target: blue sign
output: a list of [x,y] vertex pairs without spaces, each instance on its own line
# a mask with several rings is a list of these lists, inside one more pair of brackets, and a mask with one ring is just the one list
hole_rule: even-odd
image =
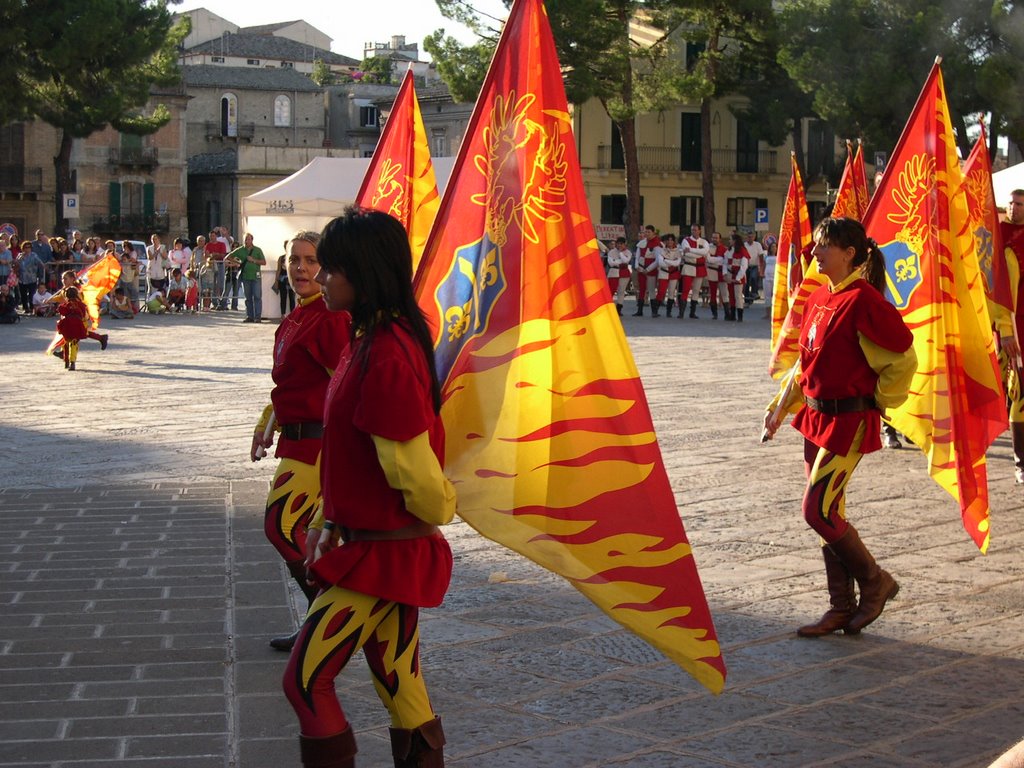
[[767,207],[755,208],[755,218],[754,216],[755,225],[760,224],[769,224],[769,211]]

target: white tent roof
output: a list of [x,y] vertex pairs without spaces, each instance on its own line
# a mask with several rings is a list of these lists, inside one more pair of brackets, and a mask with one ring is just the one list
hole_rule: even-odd
[[1024,162],[992,174],[995,202],[998,207],[1005,207],[1009,201],[1011,192],[1016,189],[1024,189]]
[[[347,158],[317,157],[297,172],[277,183],[243,199],[242,204],[242,214],[245,218],[263,216],[289,216],[323,218],[328,219],[340,215],[345,206],[353,203],[369,165],[370,158]],[[432,159],[439,193],[443,194],[454,163],[454,157],[441,157]]]

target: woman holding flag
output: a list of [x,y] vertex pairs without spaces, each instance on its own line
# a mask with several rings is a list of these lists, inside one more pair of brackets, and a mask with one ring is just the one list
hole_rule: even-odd
[[[884,256],[859,222],[849,218],[826,218],[819,224],[813,254],[820,272],[828,279],[806,301],[800,335],[800,358],[797,384],[783,391],[770,405],[764,420],[765,438],[773,437],[787,412],[796,412],[793,426],[804,435],[805,467],[808,479],[802,506],[805,521],[820,535],[831,607],[818,622],[798,628],[801,637],[817,637],[840,630],[853,635],[874,621],[900,587],[876,562],[845,515],[845,488],[862,455],[880,449],[880,410],[904,403],[917,363],[912,337],[897,309],[882,296],[885,276]],[[854,581],[861,591],[858,603]]]
[[352,313],[352,337],[327,390],[321,470],[323,504],[308,532],[306,564],[323,590],[314,601],[294,647],[283,680],[284,691],[299,717],[302,764],[308,768],[347,768],[354,765],[355,739],[335,693],[335,678],[358,650],[363,649],[378,694],[391,715],[391,741],[395,767],[443,766],[444,737],[439,718],[433,712],[419,666],[418,609],[441,604],[452,570],[452,553],[438,526],[451,521],[455,511],[455,491],[443,474],[444,430],[439,415],[441,397],[430,331],[412,291],[412,259],[407,232],[399,221],[381,212],[352,208],[326,225],[318,251],[320,270],[317,276],[329,311]]
[[[280,461],[267,499],[264,523],[265,534],[310,602],[319,590],[307,582],[305,564],[306,526],[321,500],[320,469],[323,406],[329,382],[350,334],[349,315],[345,312],[328,312],[315,277],[319,269],[317,250],[320,234],[301,230],[288,243],[287,268],[290,281],[299,298],[299,307],[283,319],[275,334],[272,376],[275,386],[271,393],[271,404],[266,406],[253,434],[250,456],[252,461],[259,461],[273,443],[274,431],[280,432],[276,453]],[[269,640],[275,650],[291,651],[297,632]]]

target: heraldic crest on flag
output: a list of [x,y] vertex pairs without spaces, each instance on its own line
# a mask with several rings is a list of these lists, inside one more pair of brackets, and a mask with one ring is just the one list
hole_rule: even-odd
[[911,156],[900,171],[891,194],[892,210],[887,215],[888,221],[899,227],[894,240],[879,245],[886,259],[886,282],[890,298],[898,309],[907,309],[915,292],[922,285],[921,256],[924,252],[926,242],[935,237],[936,224],[931,219],[930,207],[933,185],[947,186],[948,182],[936,176],[935,159],[923,154]]
[[725,670],[714,628],[661,456],[643,389],[615,308],[611,305],[585,197],[559,65],[541,0],[516,0],[479,97],[415,280],[418,300],[435,333],[438,372],[443,384],[447,474],[457,487],[460,516],[487,537],[521,553],[564,578],[618,622],[646,640],[716,693],[724,686]]

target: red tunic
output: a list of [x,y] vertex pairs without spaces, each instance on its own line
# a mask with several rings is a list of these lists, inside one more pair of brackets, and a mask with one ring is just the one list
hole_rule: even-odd
[[61,317],[57,324],[57,330],[65,340],[81,340],[87,337],[88,330],[84,321],[88,314],[88,310],[83,302],[75,300],[66,300],[56,308]]
[[[389,531],[413,525],[420,520],[406,510],[401,492],[389,486],[370,435],[403,442],[427,431],[434,453],[443,464],[444,436],[442,421],[433,411],[429,371],[420,347],[402,324],[394,323],[375,332],[365,373],[357,354],[365,340],[359,338],[345,351],[328,389],[324,412],[325,431],[321,461],[321,478],[325,519],[351,529]],[[443,536],[437,535],[411,539],[348,542],[329,552],[312,567],[322,581],[396,602],[425,607],[439,606],[447,589],[452,569],[452,552]]]
[[[272,376],[275,386],[270,395],[278,424],[318,422],[323,418],[325,398],[332,371],[337,368],[342,350],[347,346],[350,335],[350,317],[347,312],[329,312],[321,297],[316,297],[312,302],[298,306],[283,319],[275,334],[274,361]],[[279,458],[290,458],[314,465],[321,448],[321,440],[317,438],[293,440],[280,436],[275,455]]]
[[[819,287],[807,300],[800,337],[801,353],[801,388],[804,395],[820,400],[874,396],[878,375],[870,366],[860,346],[858,333],[883,348],[895,352],[905,352],[912,344],[913,338],[895,307],[863,279],[856,279],[840,292],[832,293],[827,285]],[[863,454],[880,449],[880,413],[877,409],[829,416],[804,405],[793,420],[793,426],[813,443],[839,455],[848,455],[858,426],[866,422],[866,431],[859,450]]]

